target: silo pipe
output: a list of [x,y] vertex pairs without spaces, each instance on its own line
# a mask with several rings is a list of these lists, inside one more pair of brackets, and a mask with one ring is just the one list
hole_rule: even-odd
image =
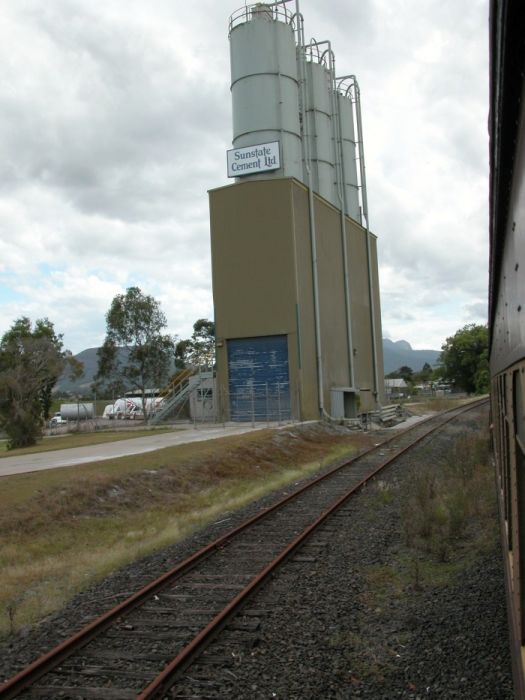
[[355,379],[353,355],[353,344],[351,302],[351,294],[349,280],[349,266],[346,221],[346,201],[344,187],[344,167],[342,147],[341,121],[336,97],[335,72],[335,59],[330,42],[327,42],[330,69],[332,81],[331,99],[332,105],[333,132],[334,138],[337,194],[339,199],[342,243],[345,301],[348,353],[349,376],[352,389],[355,389]]
[[363,135],[360,98],[360,89],[355,75],[349,75],[342,78],[338,78],[339,81],[347,78],[352,80],[354,88],[354,95],[356,110],[356,122],[360,172],[363,213],[366,223],[366,242],[368,277],[368,287],[370,303],[371,334],[373,361],[374,391],[374,396],[377,403],[378,399],[378,379],[377,356],[376,328],[375,315],[375,305],[373,291],[369,220],[368,209],[365,164],[364,158]]
[[[319,291],[316,234],[315,217],[312,182],[310,145],[309,147],[308,139],[302,138],[305,167],[307,175],[309,216],[309,226],[311,247],[314,308],[314,316],[316,351],[316,360],[318,380],[319,408],[321,417],[328,416],[324,404],[324,389],[323,368],[321,334],[320,323]],[[305,88],[306,80],[305,57],[304,23],[299,6],[299,0],[296,0],[297,33],[298,37],[298,59],[300,75],[301,93],[301,106],[303,129],[306,122],[306,92]]]
[[[342,148],[341,144],[342,140],[339,115],[336,99],[335,68],[335,57],[329,40],[317,41],[312,40],[309,45],[310,51],[315,46],[320,63],[325,62],[328,66],[331,82],[331,91],[332,133],[335,152],[334,157],[336,176],[337,195],[339,202],[342,245],[344,284],[345,307],[347,338],[349,379],[353,390],[355,387],[355,378],[353,356],[353,343],[351,309],[351,296],[349,280],[349,268],[346,223],[346,211],[344,189]],[[324,45],[328,47],[320,54],[319,47]]]

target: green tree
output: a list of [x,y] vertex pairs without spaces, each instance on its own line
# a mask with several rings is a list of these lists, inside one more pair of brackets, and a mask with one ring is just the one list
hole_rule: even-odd
[[387,378],[404,379],[407,384],[412,383],[413,379],[413,369],[407,366],[402,366],[396,370],[386,375]]
[[82,375],[82,365],[72,357],[71,353],[63,350],[62,335],[57,335],[51,322],[47,319],[40,319],[32,326],[30,319],[23,317],[14,322],[12,326],[3,336],[0,342],[0,424],[8,435],[8,449],[34,445],[41,436],[44,421],[49,417],[52,390],[57,380],[68,364],[73,378]]
[[420,381],[424,382],[429,381],[432,376],[432,368],[430,364],[426,362],[425,362],[420,372],[419,373],[419,377]]
[[446,380],[451,381],[468,393],[482,394],[488,392],[489,388],[488,345],[488,330],[485,325],[467,324],[452,336],[448,338],[442,348],[440,359],[443,369],[443,375]]
[[426,383],[430,381],[433,377],[434,373],[432,368],[429,363],[425,362],[422,368],[419,372],[414,373],[413,377],[413,381],[417,383]]
[[141,395],[144,414],[147,418],[146,399],[147,389],[163,386],[169,374],[174,354],[175,342],[173,337],[162,332],[167,327],[167,320],[158,303],[152,296],[143,294],[139,287],[129,287],[125,293],[115,296],[106,317],[106,337],[103,345],[97,352],[99,364],[95,381],[108,380],[114,383],[122,382],[136,390]]
[[188,366],[199,368],[213,368],[215,361],[215,326],[214,322],[207,319],[198,319],[193,326],[193,333],[191,338],[179,341],[176,348],[176,357],[181,368]]

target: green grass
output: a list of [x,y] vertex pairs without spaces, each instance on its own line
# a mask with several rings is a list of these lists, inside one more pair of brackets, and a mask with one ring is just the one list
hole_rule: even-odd
[[354,452],[364,438],[358,435],[353,439],[339,435],[323,438],[318,433],[298,432],[295,439],[283,440],[281,431],[264,430],[243,435],[171,447],[147,454],[104,461],[80,467],[64,468],[2,478],[0,494],[0,634],[4,635],[41,618],[63,605],[77,592],[117,568],[187,536],[195,530],[268,493],[318,470],[323,464]]

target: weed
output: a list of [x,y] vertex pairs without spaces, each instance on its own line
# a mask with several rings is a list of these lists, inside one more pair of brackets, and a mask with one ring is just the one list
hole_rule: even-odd
[[412,561],[413,581],[413,590],[418,591],[422,589],[421,583],[420,566],[419,560],[415,557]]
[[[488,458],[488,443],[485,435],[479,433],[461,437],[456,443],[441,465],[414,470],[407,481],[409,485],[402,509],[402,519],[405,542],[408,547],[432,556],[439,562],[447,562],[452,558],[473,519],[477,516],[490,513],[494,506],[493,480]],[[485,533],[479,532],[479,541],[485,540]]]
[[[317,470],[319,465],[355,451],[347,435],[328,433],[312,429],[294,432],[295,441],[283,440],[279,432],[267,431],[168,448],[151,453],[71,468],[45,471],[3,478],[0,494],[0,604],[7,612],[0,621],[0,634],[6,634],[59,608],[77,592],[116,569],[152,552],[187,537],[198,528],[216,520],[225,512],[236,510],[272,491],[299,480]],[[351,437],[360,446],[361,436]],[[21,590],[26,597],[17,599]]]
[[457,406],[464,402],[458,399],[439,397],[428,397],[404,403],[412,414],[421,415],[429,413],[444,411]]
[[374,489],[376,498],[380,505],[387,505],[393,502],[398,485],[394,483],[394,484],[379,479],[374,482]]

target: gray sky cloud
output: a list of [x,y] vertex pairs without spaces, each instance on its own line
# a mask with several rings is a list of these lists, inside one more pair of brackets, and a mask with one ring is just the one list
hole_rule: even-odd
[[[102,5],[82,0],[9,0],[0,6],[0,131],[3,157],[0,163],[0,334],[20,315],[49,316],[74,352],[100,343],[104,334],[104,316],[114,295],[134,283],[162,301],[172,332],[187,336],[195,319],[212,314],[207,190],[227,184],[224,153],[231,145],[228,18],[242,3],[237,0],[198,2],[108,0]],[[307,38],[331,39],[339,74],[356,73],[361,85],[371,225],[378,236],[384,332],[394,339],[404,338],[417,347],[437,347],[465,322],[485,320],[487,275],[488,136],[487,0],[458,3],[451,0],[372,0],[366,3],[301,1]]]

